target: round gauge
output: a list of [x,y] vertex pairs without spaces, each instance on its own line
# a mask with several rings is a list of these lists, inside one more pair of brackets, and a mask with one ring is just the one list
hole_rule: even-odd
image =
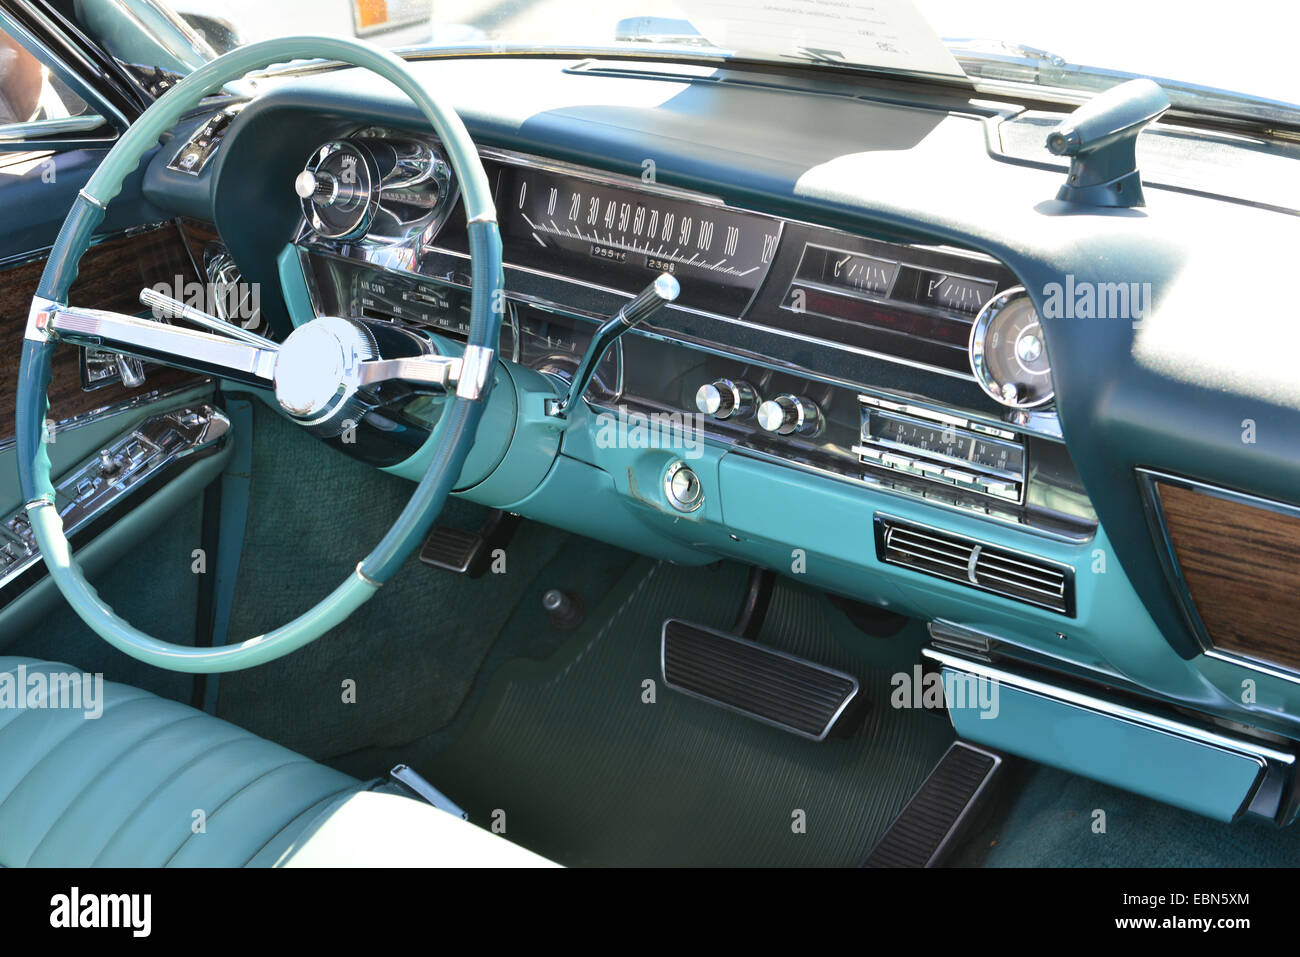
[[1031,409],[1051,401],[1054,395],[1050,368],[1040,320],[1024,287],[1014,287],[999,294],[984,305],[974,321],[969,342],[970,363],[976,379],[988,394],[1002,404],[1015,409]]
[[302,205],[304,216],[318,234],[329,239],[350,240],[363,236],[371,225],[378,207],[378,192],[379,172],[374,158],[369,151],[352,142],[334,141],[321,146],[295,181],[294,186]]

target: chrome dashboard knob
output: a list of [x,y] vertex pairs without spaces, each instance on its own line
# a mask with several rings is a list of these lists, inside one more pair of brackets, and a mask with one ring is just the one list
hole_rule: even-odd
[[696,407],[701,412],[720,420],[724,420],[733,417],[747,417],[754,413],[757,402],[757,393],[749,383],[742,381],[735,381],[723,378],[701,386],[695,396]]
[[296,193],[302,200],[310,200],[321,205],[327,205],[333,201],[337,192],[337,184],[333,177],[323,173],[318,174],[310,170],[302,170],[295,179],[294,188]]
[[757,414],[758,425],[766,431],[780,435],[811,435],[819,431],[821,424],[821,413],[819,407],[806,397],[784,394],[764,402],[758,407]]

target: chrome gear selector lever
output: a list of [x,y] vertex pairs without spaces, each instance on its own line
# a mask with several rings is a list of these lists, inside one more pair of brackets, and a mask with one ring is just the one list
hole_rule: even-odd
[[549,400],[546,409],[548,415],[563,419],[585,391],[601,358],[612,343],[631,328],[648,319],[664,306],[676,300],[680,292],[680,285],[675,277],[665,271],[650,284],[599,327],[575,372],[567,395],[561,399]]

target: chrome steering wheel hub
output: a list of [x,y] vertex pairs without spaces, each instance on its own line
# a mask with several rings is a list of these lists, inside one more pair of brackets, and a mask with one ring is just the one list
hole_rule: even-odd
[[318,426],[338,419],[354,401],[361,384],[364,362],[378,358],[378,349],[373,337],[362,324],[338,317],[321,317],[299,326],[280,344],[273,375],[275,397],[281,408],[306,426]]

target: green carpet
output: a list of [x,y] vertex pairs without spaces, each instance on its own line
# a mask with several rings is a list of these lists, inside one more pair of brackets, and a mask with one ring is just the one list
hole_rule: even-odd
[[[663,619],[674,615],[717,627],[728,627],[743,598],[746,570],[731,564],[689,569],[641,561],[573,639],[546,660],[515,660],[495,673],[491,688],[456,743],[438,755],[413,759],[415,766],[485,827],[504,817],[507,837],[568,865],[856,865],[950,743],[951,731],[944,715],[888,707],[889,677],[915,663],[922,632],[914,628],[887,639],[871,639],[858,632],[822,595],[783,579],[777,586],[760,641],[857,674],[870,705],[862,725],[850,738],[811,742],[663,688],[659,668],[659,639]],[[642,700],[647,680],[656,683],[655,703]],[[807,824],[802,834],[793,826],[797,813]]]
[[[1300,865],[1300,827],[1279,828],[1264,820],[1249,817],[1234,824],[1221,823],[1080,777],[1036,764],[1015,769],[989,822],[968,839],[950,865],[968,867],[1292,867]],[[1094,833],[1094,811],[1105,811],[1105,833]]]
[[[305,648],[261,667],[220,677],[218,715],[303,754],[366,777],[387,773],[387,752],[401,755],[405,743],[445,727],[462,709],[490,652],[523,603],[540,607],[540,593],[557,578],[548,571],[574,536],[539,524],[523,522],[507,549],[505,574],[489,573],[475,580],[426,566],[413,554],[394,578],[348,620]],[[288,621],[325,595],[347,576],[395,520],[415,486],[346,457],[257,404],[250,517],[238,576],[230,630],[231,640],[241,640]],[[479,506],[452,498],[439,522],[476,529],[486,512]],[[631,560],[630,554],[591,543],[595,556],[621,571]],[[564,560],[583,569],[581,553]],[[588,587],[599,588],[599,582],[586,575]]]
[[[201,546],[202,499],[198,496],[175,513],[149,537],[91,581],[105,601],[123,617],[162,640],[193,646],[196,632],[196,606],[200,579],[192,570],[192,550]],[[40,626],[6,646],[3,653],[62,661],[90,673],[102,673],[107,680],[121,682],[188,704],[192,698],[193,676],[164,670],[139,662],[114,648],[88,628],[61,597]]]

